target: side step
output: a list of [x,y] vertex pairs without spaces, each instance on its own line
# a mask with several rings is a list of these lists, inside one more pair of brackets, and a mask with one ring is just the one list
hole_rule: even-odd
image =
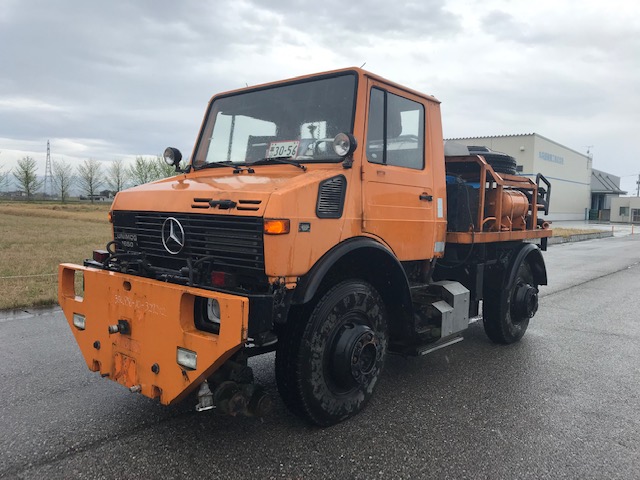
[[431,344],[424,345],[416,348],[415,353],[418,356],[422,356],[433,352],[440,349],[457,343],[462,341],[464,337],[458,336],[445,341],[441,343]]

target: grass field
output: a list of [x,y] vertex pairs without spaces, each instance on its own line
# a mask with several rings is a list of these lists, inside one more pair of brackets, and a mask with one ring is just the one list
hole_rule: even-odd
[[562,227],[555,228],[551,227],[553,228],[553,236],[557,236],[566,238],[574,235],[585,234],[598,233],[603,230],[587,229],[561,228]]
[[111,238],[111,226],[108,222],[107,215],[110,205],[71,204],[65,205],[32,202],[26,203],[9,202],[0,204],[0,288],[3,292],[0,296],[0,309],[9,309],[57,303],[57,268],[59,263],[69,262],[81,264],[84,259],[91,257],[92,251],[97,248],[103,248]]

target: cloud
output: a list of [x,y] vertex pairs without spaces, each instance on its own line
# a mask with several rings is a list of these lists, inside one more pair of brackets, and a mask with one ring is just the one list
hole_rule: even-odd
[[432,0],[397,2],[390,2],[386,0],[371,0],[365,3],[359,2],[345,2],[341,0],[326,0],[316,7],[303,0],[289,0],[274,2],[267,0],[256,0],[245,3],[257,7],[259,12],[274,12],[280,17],[283,25],[329,39],[342,32],[355,37],[379,37],[384,36],[408,38],[413,37],[429,38],[456,33],[461,30],[460,20],[456,15],[446,9],[446,2],[442,0]]
[[535,131],[582,152],[584,145],[595,145],[594,166],[616,175],[639,169],[632,161],[636,125],[640,124],[640,61],[640,6],[635,2],[559,1],[514,2],[503,0],[450,0],[345,2],[334,0],[317,3],[294,0],[141,1],[85,2],[69,0],[4,0],[0,9],[0,136],[0,166],[22,152],[35,152],[43,162],[47,139],[52,139],[52,153],[75,159],[85,156],[107,161],[120,156],[157,154],[170,144],[189,155],[208,100],[214,93],[303,74],[366,63],[367,68],[390,79],[435,96],[443,101],[444,129],[448,136],[495,135]]

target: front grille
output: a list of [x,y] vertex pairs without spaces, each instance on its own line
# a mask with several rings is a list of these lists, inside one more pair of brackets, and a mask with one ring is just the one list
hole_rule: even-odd
[[[114,235],[123,250],[130,252],[141,252],[153,266],[177,270],[187,265],[187,259],[207,265],[208,269],[256,276],[264,274],[263,220],[259,217],[196,214],[113,211]],[[162,230],[164,222],[168,217],[173,217],[181,224],[184,231],[185,241],[183,249],[175,255],[168,252],[163,243]]]

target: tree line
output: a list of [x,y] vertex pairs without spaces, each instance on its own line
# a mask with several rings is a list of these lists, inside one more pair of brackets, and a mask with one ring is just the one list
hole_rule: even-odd
[[[51,185],[54,195],[64,203],[69,199],[71,192],[74,187],[93,202],[102,189],[107,189],[111,192],[116,193],[128,187],[146,183],[175,175],[175,168],[166,164],[162,157],[146,157],[138,156],[132,164],[127,165],[123,159],[114,160],[106,167],[94,159],[87,159],[75,167],[63,160],[52,161],[51,170]],[[27,200],[31,200],[42,191],[45,179],[37,176],[37,161],[31,157],[27,156],[19,160],[16,166],[10,171],[0,170],[0,190],[9,185],[11,175],[19,191],[23,193]]]

